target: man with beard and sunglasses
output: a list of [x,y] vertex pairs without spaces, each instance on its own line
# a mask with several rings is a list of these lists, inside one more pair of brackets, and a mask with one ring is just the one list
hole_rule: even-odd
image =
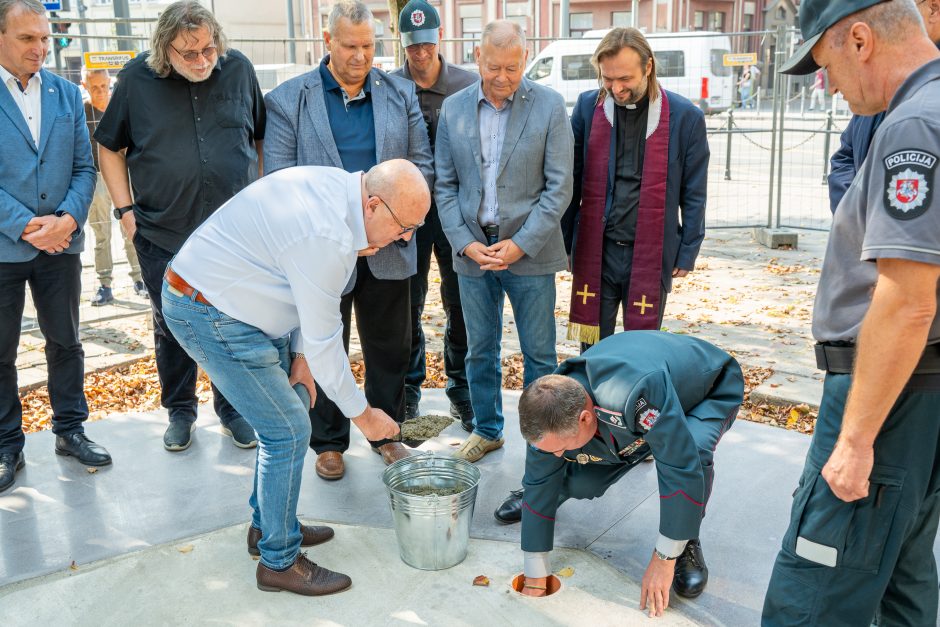
[[[189,236],[219,207],[260,176],[265,117],[263,98],[253,67],[244,54],[227,48],[225,35],[212,13],[194,0],[185,0],[168,5],[157,22],[149,51],[130,61],[120,72],[112,98],[95,132],[101,172],[115,207],[113,212],[134,244],[153,311],[156,361],[161,387],[161,403],[169,412],[169,424],[162,443],[167,451],[180,451],[189,448],[196,419],[196,366],[169,331],[162,315],[161,289],[165,268]],[[255,448],[258,439],[249,424],[213,386],[214,406],[225,432],[239,448]]]

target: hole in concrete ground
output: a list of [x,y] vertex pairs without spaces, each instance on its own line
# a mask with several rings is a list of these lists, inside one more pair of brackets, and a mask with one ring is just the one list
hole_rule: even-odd
[[453,418],[449,416],[435,414],[421,415],[411,420],[407,420],[401,424],[401,434],[403,443],[411,447],[417,447],[425,441],[437,437],[440,433],[454,422]]
[[[546,583],[546,596],[549,596],[559,591],[561,584],[560,580],[554,575],[550,575]],[[524,576],[523,574],[519,574],[512,580],[512,587],[516,592],[521,594],[523,586]]]

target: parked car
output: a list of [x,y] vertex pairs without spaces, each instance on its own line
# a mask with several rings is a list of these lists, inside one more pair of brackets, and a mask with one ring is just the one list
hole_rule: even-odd
[[[723,64],[724,55],[730,52],[731,42],[727,35],[717,32],[698,31],[694,32],[654,34],[646,35],[655,55],[657,77],[663,87],[686,97],[695,103],[707,114],[725,111],[731,107],[734,94],[734,79],[731,68]],[[607,30],[587,31],[582,39],[552,42],[536,56],[526,69],[526,78],[553,88],[564,96],[570,113],[580,93],[598,87],[597,73],[589,61]]]

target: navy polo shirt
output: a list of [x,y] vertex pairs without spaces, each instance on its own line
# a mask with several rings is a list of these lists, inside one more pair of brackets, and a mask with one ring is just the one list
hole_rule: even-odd
[[344,168],[348,172],[367,171],[377,163],[374,119],[371,96],[371,86],[368,76],[362,89],[357,97],[350,99],[328,69],[329,56],[325,56],[319,67],[322,80],[325,104],[334,141]]

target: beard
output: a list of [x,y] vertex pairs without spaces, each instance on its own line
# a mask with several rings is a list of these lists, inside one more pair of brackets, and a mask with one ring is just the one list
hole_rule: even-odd
[[192,69],[188,66],[179,65],[171,61],[171,64],[174,70],[184,78],[193,83],[205,81],[210,77],[215,66],[215,64],[208,64],[207,68],[201,71]]
[[644,78],[643,82],[634,90],[625,90],[622,96],[618,96],[612,92],[608,91],[608,95],[610,95],[619,106],[636,104],[647,96],[649,85],[648,79]]

